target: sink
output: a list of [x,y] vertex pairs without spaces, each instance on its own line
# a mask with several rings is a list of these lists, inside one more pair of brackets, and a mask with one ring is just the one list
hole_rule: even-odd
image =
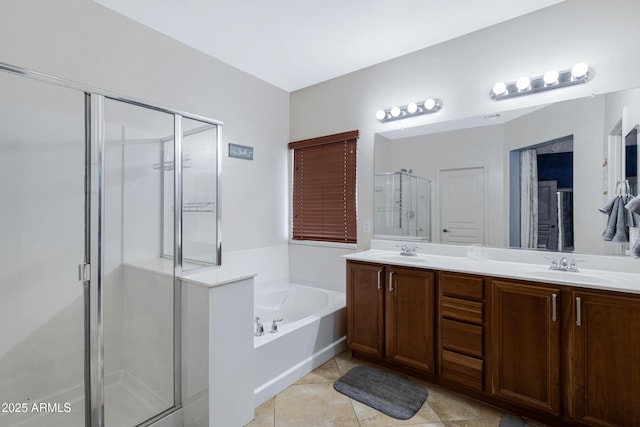
[[605,277],[592,275],[587,273],[556,270],[533,270],[531,271],[524,271],[523,273],[530,277],[544,279],[567,282],[570,283],[600,284],[610,284],[614,282],[610,279]]
[[415,263],[425,263],[431,261],[431,258],[422,255],[412,256],[406,256],[395,254],[374,254],[370,255],[371,259],[384,261],[389,262]]

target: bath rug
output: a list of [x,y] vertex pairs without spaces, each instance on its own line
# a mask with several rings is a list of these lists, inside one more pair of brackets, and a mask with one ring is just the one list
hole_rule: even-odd
[[396,419],[406,420],[414,416],[426,399],[428,394],[425,389],[397,376],[366,366],[358,366],[353,368],[334,383],[334,389],[339,392]]
[[512,415],[507,415],[503,416],[499,425],[499,427],[523,427],[527,426],[527,425],[523,419],[519,417]]

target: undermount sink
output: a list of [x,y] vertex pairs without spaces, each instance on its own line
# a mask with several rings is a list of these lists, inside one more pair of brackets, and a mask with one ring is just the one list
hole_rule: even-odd
[[431,259],[428,257],[422,255],[412,256],[407,256],[396,254],[374,254],[369,257],[372,259],[390,262],[402,262],[411,263],[415,262],[422,263],[429,262]]
[[607,284],[613,281],[609,279],[601,276],[596,276],[580,272],[576,272],[557,270],[533,270],[524,272],[528,276],[543,279],[565,281],[571,283]]

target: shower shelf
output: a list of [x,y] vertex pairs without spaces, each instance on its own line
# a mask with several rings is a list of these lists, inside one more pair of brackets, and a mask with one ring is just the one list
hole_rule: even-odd
[[183,212],[215,212],[215,202],[193,202],[191,203],[184,203]]
[[[175,167],[174,165],[174,161],[165,161],[167,162],[155,163],[154,162],[153,169],[167,171],[173,171]],[[184,158],[182,164],[183,164],[183,168],[191,168],[192,166],[192,159],[190,158]]]

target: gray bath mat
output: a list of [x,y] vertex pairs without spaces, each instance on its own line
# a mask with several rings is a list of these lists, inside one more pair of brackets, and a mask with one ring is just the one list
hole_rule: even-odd
[[526,427],[527,425],[523,419],[519,417],[512,415],[505,415],[501,420],[499,427]]
[[426,399],[428,394],[425,389],[399,377],[387,373],[367,366],[358,366],[353,368],[334,383],[334,389],[343,394],[375,409],[391,417],[402,420],[408,419],[414,416]]

